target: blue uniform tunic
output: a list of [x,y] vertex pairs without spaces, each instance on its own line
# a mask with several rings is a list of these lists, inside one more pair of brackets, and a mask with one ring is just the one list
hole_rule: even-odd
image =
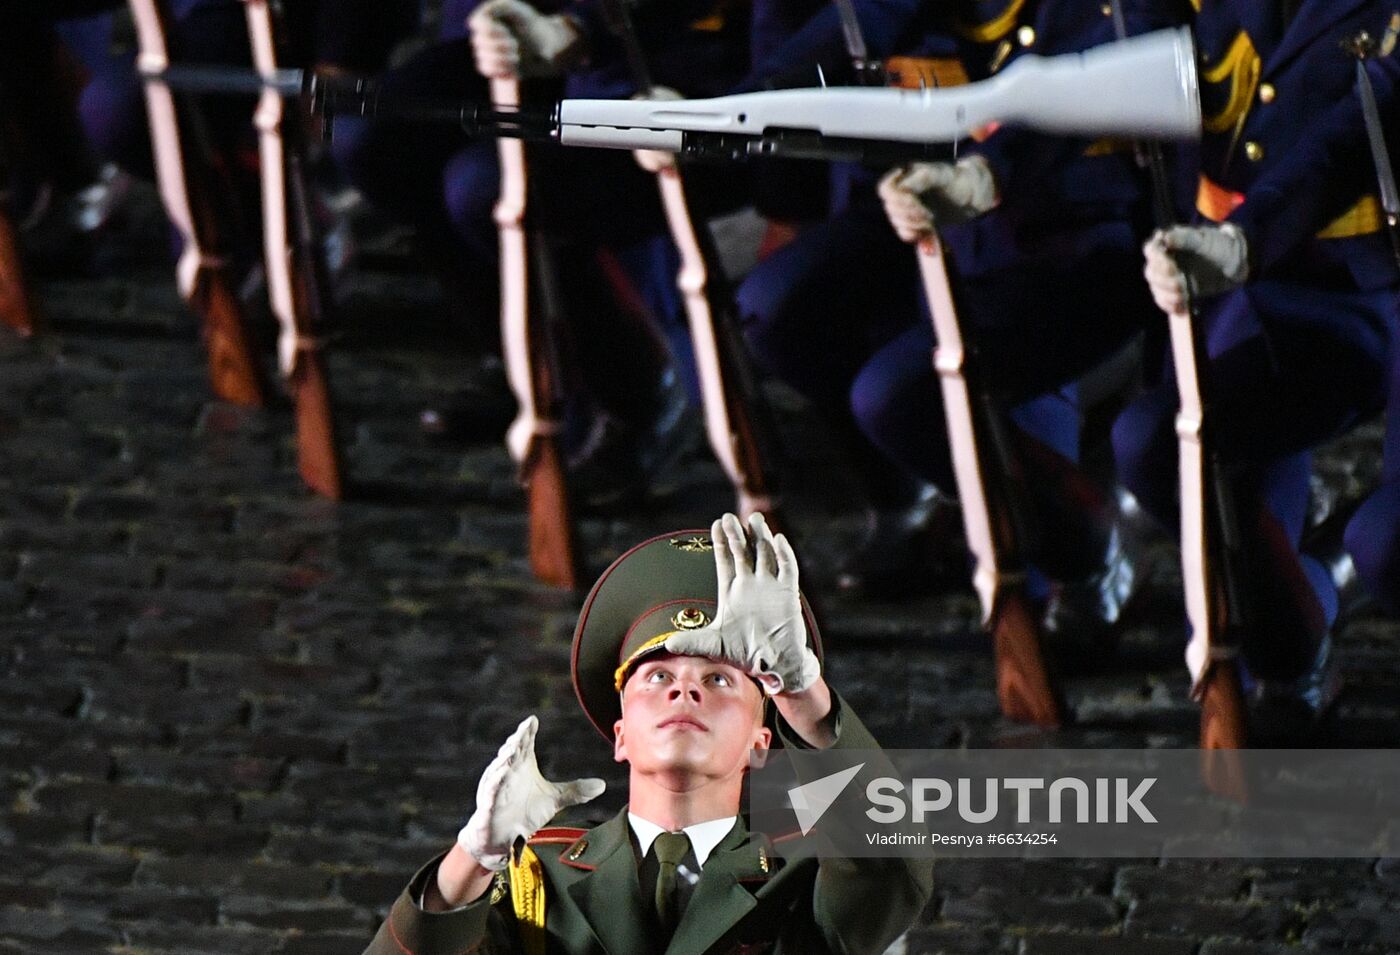
[[[1256,268],[1266,273],[1273,272],[1316,234],[1374,191],[1376,179],[1358,93],[1344,97],[1323,119],[1309,125],[1309,132],[1271,171],[1253,184],[1247,201],[1228,217],[1245,231]],[[1364,502],[1348,524],[1344,541],[1366,586],[1393,612],[1400,612],[1400,347],[1400,333],[1391,331],[1382,486]],[[1400,89],[1400,58],[1393,47],[1367,64],[1392,157],[1400,156]],[[1395,274],[1389,263],[1371,260],[1370,284]],[[1362,250],[1370,258],[1380,253],[1372,242]]]

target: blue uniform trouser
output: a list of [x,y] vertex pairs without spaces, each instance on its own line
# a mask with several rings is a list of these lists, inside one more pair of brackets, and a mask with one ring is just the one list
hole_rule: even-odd
[[[1391,333],[1389,296],[1382,292],[1340,292],[1274,281],[1259,281],[1204,305],[1209,363],[1204,371],[1210,403],[1206,427],[1228,476],[1245,550],[1245,610],[1251,622],[1243,649],[1251,671],[1256,677],[1285,680],[1300,675],[1314,659],[1319,642],[1336,610],[1336,592],[1319,565],[1297,553],[1308,509],[1310,449],[1379,410],[1385,390],[1385,358]],[[1170,378],[1125,409],[1112,429],[1120,476],[1149,512],[1171,530],[1179,528],[1175,382]]]
[[1393,333],[1383,454],[1382,485],[1361,506],[1348,524],[1345,535],[1345,544],[1355,563],[1359,576],[1371,593],[1392,612],[1400,615],[1400,329]]

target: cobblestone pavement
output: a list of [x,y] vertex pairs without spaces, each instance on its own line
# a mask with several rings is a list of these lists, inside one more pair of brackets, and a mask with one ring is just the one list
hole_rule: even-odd
[[[287,409],[249,414],[210,402],[196,326],[175,295],[168,271],[137,255],[117,279],[46,281],[41,293],[53,329],[33,344],[0,334],[0,606],[5,669],[0,677],[0,955],[35,952],[327,953],[359,951],[410,872],[450,840],[470,808],[477,773],[522,715],[539,713],[542,768],[557,778],[603,771],[610,786],[597,811],[612,811],[625,782],[577,711],[567,676],[567,649],[578,598],[532,583],[524,560],[522,500],[502,449],[455,450],[425,443],[412,425],[416,408],[450,391],[466,364],[445,342],[434,284],[389,258],[348,278],[331,366],[359,495],[340,505],[311,498],[295,480]],[[936,896],[908,941],[909,952],[1174,955],[1309,951],[1400,951],[1400,866],[1391,861],[1179,862],[1150,860],[938,863]],[[1180,666],[1178,583],[1170,554],[1158,546],[1147,591],[1129,619],[1120,651],[1068,684],[1077,726],[1051,735],[1002,722],[992,691],[990,652],[965,585],[921,601],[890,605],[822,599],[832,679],[888,746],[1191,746],[1197,722]],[[1400,738],[1400,625],[1361,615],[1339,635],[1349,685],[1334,738],[1344,745],[1395,746]],[[582,522],[590,572],[646,534],[707,523],[729,500],[717,468],[699,459],[662,478],[645,512]],[[856,530],[839,507],[851,490],[800,417],[786,433],[801,471],[793,488],[797,540],[814,588]],[[1374,428],[1331,450],[1322,464],[1330,488],[1364,480],[1377,454]]]

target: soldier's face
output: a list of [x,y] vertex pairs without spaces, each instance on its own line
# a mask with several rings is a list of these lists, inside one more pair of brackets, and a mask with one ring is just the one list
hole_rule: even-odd
[[633,772],[677,774],[694,777],[691,782],[743,776],[752,749],[768,749],[772,734],[763,724],[763,695],[742,670],[726,662],[707,657],[679,656],[663,653],[647,658],[638,665],[623,687],[622,698],[623,716],[615,725],[615,760],[630,763]]

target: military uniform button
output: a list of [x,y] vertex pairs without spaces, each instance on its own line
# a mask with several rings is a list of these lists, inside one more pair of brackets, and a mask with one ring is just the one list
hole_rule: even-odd
[[1112,16],[1112,9],[1113,9],[1111,4],[1106,3],[1101,5],[1101,13],[1106,17]]
[[1245,144],[1245,154],[1250,161],[1257,162],[1263,158],[1264,154],[1264,149],[1258,142],[1250,141]]
[[1265,83],[1260,86],[1258,94],[1260,102],[1264,104],[1268,104],[1273,102],[1276,96],[1276,88],[1271,84]]
[[1025,47],[1029,47],[1035,42],[1036,34],[1034,28],[1028,25],[1023,25],[1017,29],[1017,39],[1021,46]]

